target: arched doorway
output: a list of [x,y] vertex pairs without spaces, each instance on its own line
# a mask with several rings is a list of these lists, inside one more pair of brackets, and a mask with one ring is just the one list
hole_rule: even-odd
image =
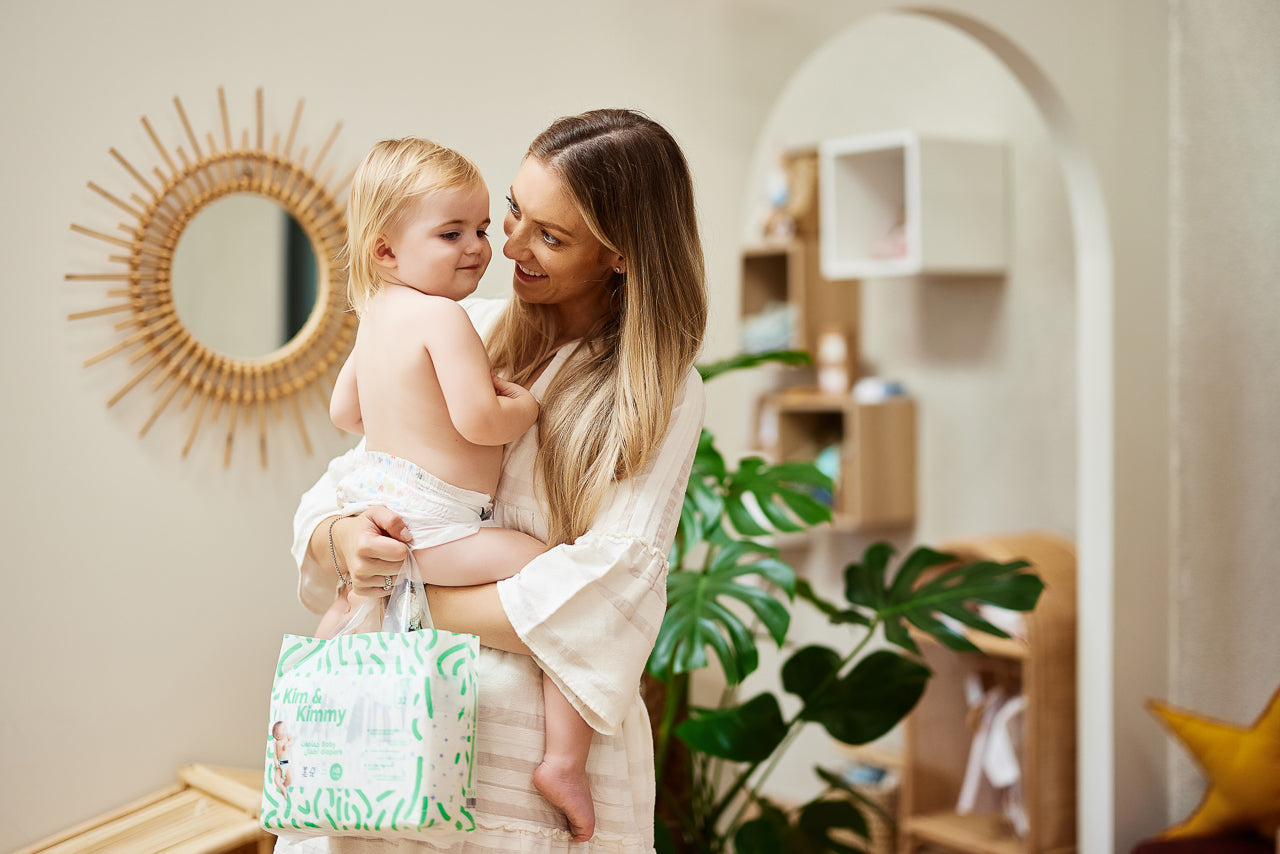
[[[1079,746],[1080,796],[1080,850],[1106,854],[1114,849],[1116,820],[1114,611],[1115,499],[1115,355],[1113,351],[1114,263],[1110,221],[1098,172],[1065,99],[1040,65],[1010,37],[972,15],[936,8],[906,7],[866,16],[832,38],[800,68],[784,90],[759,141],[753,172],[758,180],[777,148],[797,142],[779,132],[780,114],[794,108],[826,113],[827,120],[846,103],[834,94],[851,85],[847,79],[831,79],[822,87],[810,81],[811,94],[796,92],[824,52],[836,52],[850,31],[891,18],[937,23],[993,58],[1029,102],[1044,130],[1061,183],[1069,243],[1074,322],[1070,328],[1074,373],[1072,419],[1074,425],[1072,521],[1079,550],[1079,728],[1082,735]],[[869,93],[862,103],[868,110],[836,133],[843,135],[911,122],[910,110],[892,99],[895,88],[887,84],[879,95]],[[957,305],[975,292],[957,297],[942,285],[915,282],[916,302],[898,295],[871,297],[885,304],[918,309],[923,302]],[[1004,294],[987,290],[976,293],[977,301],[988,303],[971,314],[971,321],[998,323]],[[927,307],[914,318],[929,320],[931,310]],[[1163,793],[1148,793],[1139,797],[1160,800]],[[951,117],[940,124],[966,124]],[[945,60],[933,65],[948,69]],[[922,372],[914,379],[927,383]],[[894,70],[881,67],[888,78]],[[933,535],[922,529],[922,540]]]

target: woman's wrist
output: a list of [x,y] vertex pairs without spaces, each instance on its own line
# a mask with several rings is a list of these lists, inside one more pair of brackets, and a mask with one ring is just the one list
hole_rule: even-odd
[[327,549],[329,561],[340,583],[345,586],[351,585],[352,581],[350,574],[342,569],[344,564],[340,561],[334,540],[334,529],[338,522],[347,517],[340,515],[335,515],[323,523],[326,531]]

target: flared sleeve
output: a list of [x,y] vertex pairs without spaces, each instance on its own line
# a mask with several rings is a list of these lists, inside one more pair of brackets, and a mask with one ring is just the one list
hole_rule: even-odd
[[643,471],[613,488],[591,529],[572,543],[559,545],[545,552],[512,577],[497,583],[501,601],[512,626],[538,662],[594,730],[613,735],[636,700],[640,679],[664,616],[666,603],[667,556],[678,525],[685,490],[704,420],[705,404],[701,378],[692,368],[677,397],[666,435]]

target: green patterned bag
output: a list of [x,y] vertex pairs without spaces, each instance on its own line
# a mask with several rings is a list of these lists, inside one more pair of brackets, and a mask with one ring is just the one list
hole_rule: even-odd
[[[284,636],[272,692],[261,811],[261,826],[280,835],[404,836],[441,831],[474,831],[473,798],[478,638],[429,628],[418,631],[395,630],[412,623],[404,616],[426,601],[410,559],[389,602],[381,633],[343,634],[328,640],[292,635]],[[360,625],[358,615],[346,625]]]

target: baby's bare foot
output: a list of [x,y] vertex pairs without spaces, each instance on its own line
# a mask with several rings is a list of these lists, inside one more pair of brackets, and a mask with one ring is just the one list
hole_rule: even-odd
[[593,836],[595,827],[595,810],[585,769],[570,765],[559,765],[545,757],[533,773],[533,784],[545,798],[565,814],[573,841],[587,841]]

